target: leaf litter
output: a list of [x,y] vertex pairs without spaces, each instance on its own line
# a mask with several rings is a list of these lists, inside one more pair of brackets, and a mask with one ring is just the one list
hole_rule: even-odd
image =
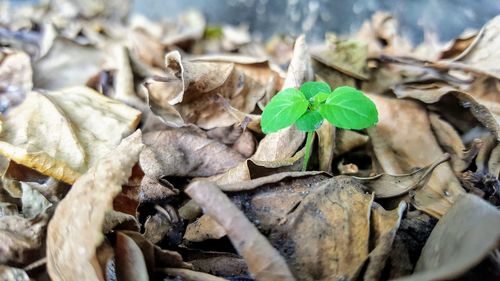
[[[0,129],[0,280],[483,280],[496,280],[500,275],[499,251],[500,239],[500,125],[500,88],[499,71],[500,17],[493,18],[478,31],[466,33],[446,45],[428,40],[415,47],[399,33],[397,19],[385,12],[377,12],[350,38],[327,32],[324,42],[309,43],[305,37],[275,36],[266,43],[255,42],[246,27],[212,26],[198,11],[189,11],[170,21],[155,21],[130,13],[130,1],[75,1],[59,0],[21,8],[1,7],[9,11],[0,28]],[[267,134],[260,124],[262,112],[279,90],[298,88],[306,81],[326,81],[332,90],[346,85],[363,90],[379,109],[379,123],[365,130],[347,130],[324,122],[316,129],[308,170],[303,172],[305,134],[293,126]]]

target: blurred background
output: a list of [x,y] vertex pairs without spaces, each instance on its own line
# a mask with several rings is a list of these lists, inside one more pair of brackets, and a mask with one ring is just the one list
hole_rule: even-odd
[[[247,25],[255,38],[264,40],[275,34],[296,35],[300,33],[307,33],[310,41],[322,40],[325,31],[332,31],[339,34],[348,34],[356,31],[364,21],[369,19],[375,11],[387,11],[395,15],[400,23],[401,33],[416,44],[424,39],[424,32],[428,34],[435,34],[439,40],[446,41],[459,36],[465,29],[479,28],[487,21],[496,15],[500,14],[500,0],[494,0],[382,0],[208,0],[135,0],[133,6],[134,12],[143,14],[152,19],[157,20],[164,18],[174,18],[183,11],[190,9],[197,9],[203,12],[207,19],[209,24],[229,24],[236,25],[243,24]],[[11,5],[39,2],[32,0],[10,0]]]

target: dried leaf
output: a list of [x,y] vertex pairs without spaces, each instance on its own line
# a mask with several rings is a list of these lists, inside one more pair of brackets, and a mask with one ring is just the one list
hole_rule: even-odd
[[444,155],[434,162],[434,163],[423,168],[418,169],[410,174],[398,175],[381,174],[371,177],[366,178],[358,177],[354,177],[366,186],[370,192],[373,192],[377,198],[387,198],[399,196],[409,192],[414,189],[417,190],[427,184],[431,176],[434,169],[448,160],[450,156],[447,154]]
[[498,247],[500,240],[500,212],[495,208],[475,195],[467,194],[459,199],[442,219],[438,223],[432,232],[423,249],[419,260],[416,267],[414,275],[398,280],[443,280],[456,279],[483,260],[491,251]]
[[54,92],[31,92],[21,106],[11,111],[4,124],[4,130],[0,138],[0,153],[19,164],[32,168],[44,174],[71,184],[91,166],[95,164],[101,157],[117,145],[123,137],[131,133],[136,127],[140,117],[140,112],[126,106],[101,95],[87,88],[80,87]]
[[113,198],[120,193],[122,185],[126,183],[131,173],[132,168],[138,160],[142,146],[140,130],[124,140],[118,147],[109,153],[88,170],[86,174],[77,180],[68,194],[59,204],[49,225],[47,236],[47,265],[50,276],[53,280],[74,280],[78,279],[93,280],[103,280],[103,268],[96,266],[95,250],[104,240],[102,229],[106,211],[112,210]]
[[[435,160],[436,155],[442,155],[443,153],[432,132],[427,114],[422,106],[412,101],[391,99],[378,96],[371,96],[379,111],[379,121],[378,125],[367,130],[372,142],[377,159],[386,174],[404,174],[416,167],[422,167]],[[412,202],[417,208],[437,217],[441,217],[450,208],[453,203],[464,191],[454,174],[449,164],[443,164],[435,168],[426,186],[416,192]]]
[[118,232],[116,236],[115,255],[116,275],[118,280],[132,281],[133,280],[141,281],[145,281],[149,280],[148,272],[146,266],[146,262],[143,255],[141,250],[137,244],[131,238],[124,234]]
[[10,107],[15,106],[22,102],[27,93],[32,90],[33,84],[33,73],[29,56],[23,52],[4,49],[0,51],[0,57],[1,61],[0,66],[0,92],[1,94],[0,101],[2,105],[0,112],[5,113]]
[[331,168],[335,150],[336,130],[334,126],[327,122],[323,122],[320,128],[316,131],[318,136],[318,146],[319,166],[319,170],[327,172],[331,172]]
[[[363,264],[369,253],[369,247],[368,243],[370,232],[370,212],[373,199],[373,195],[363,194],[362,186],[352,179],[345,177],[336,177],[322,182],[302,200],[296,209],[287,216],[283,224],[277,226],[275,231],[269,235],[274,245],[280,245],[280,250],[287,259],[291,269],[299,280],[355,279],[358,271]],[[301,243],[301,241],[308,241],[308,243]]]
[[406,208],[406,204],[402,201],[396,209],[389,211],[384,210],[381,206],[376,203],[372,204],[371,221],[371,238],[374,243],[375,247],[370,253],[367,267],[362,280],[372,281],[380,280],[381,275],[388,257],[392,249],[392,245],[401,221],[404,212]]
[[42,246],[44,243],[45,232],[47,223],[49,219],[49,214],[45,213],[42,213],[37,216],[30,219],[15,215],[11,216],[6,216],[0,217],[0,264],[26,264],[34,261],[41,257]]
[[497,65],[500,61],[500,56],[497,51],[497,48],[500,44],[500,15],[492,19],[488,22],[485,25],[475,38],[468,48],[464,50],[461,54],[454,58],[454,61],[460,62],[467,65],[467,69],[471,70],[500,79],[500,70]]
[[54,41],[48,53],[42,58],[34,63],[33,68],[33,78],[35,87],[50,90],[60,90],[69,87],[85,85],[88,80],[99,72],[101,67],[104,62],[104,53],[96,48],[79,44],[71,40],[61,37],[57,37]]
[[250,223],[242,212],[219,190],[218,186],[210,182],[194,182],[186,189],[186,193],[191,197],[213,218],[226,229],[228,235],[236,249],[246,260],[250,272],[257,280],[296,280],[290,272],[286,263],[279,254],[258,231],[255,226]]

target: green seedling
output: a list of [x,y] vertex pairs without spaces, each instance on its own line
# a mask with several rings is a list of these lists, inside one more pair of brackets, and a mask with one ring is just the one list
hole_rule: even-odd
[[306,170],[309,159],[314,133],[321,125],[324,119],[339,128],[357,130],[367,128],[374,125],[378,120],[378,113],[375,104],[362,92],[354,88],[346,86],[339,87],[332,91],[329,85],[323,82],[306,82],[299,89],[291,88],[284,89],[276,94],[265,108],[262,114],[261,123],[262,131],[266,134],[278,131],[294,124],[298,129],[307,133],[303,170]]

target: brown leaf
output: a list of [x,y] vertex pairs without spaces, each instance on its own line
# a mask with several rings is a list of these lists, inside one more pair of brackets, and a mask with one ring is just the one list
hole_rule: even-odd
[[101,95],[85,87],[77,87],[55,92],[31,92],[23,103],[18,107],[11,111],[4,125],[4,130],[0,138],[0,153],[18,163],[36,170],[44,174],[71,184],[91,166],[118,144],[123,137],[131,133],[136,127],[140,117],[140,112]]
[[143,193],[142,197],[152,199],[156,198],[154,190],[167,189],[158,184],[161,177],[175,176],[206,177],[220,174],[235,166],[239,163],[244,161],[243,156],[225,145],[217,142],[206,137],[203,133],[186,128],[172,130],[152,132],[145,134],[143,138],[144,142],[147,146],[140,155],[140,165],[145,174],[141,187]]
[[480,262],[493,250],[497,248],[500,241],[500,212],[495,208],[475,195],[467,194],[460,197],[453,206],[441,219],[435,227],[425,245],[413,275],[399,280],[445,280],[454,279],[459,277]]
[[364,194],[361,184],[347,177],[337,177],[317,184],[318,186],[303,199],[295,210],[288,215],[282,225],[277,225],[275,231],[269,235],[273,245],[280,245],[280,250],[287,259],[289,264],[297,279],[306,280],[355,279],[358,271],[363,264],[369,253],[369,247],[368,243],[370,232],[370,212],[373,199],[373,195]]
[[335,127],[328,122],[323,122],[320,128],[316,131],[318,136],[318,148],[319,166],[319,170],[327,172],[331,172],[331,168],[335,150],[336,142],[336,131]]
[[400,196],[413,190],[417,190],[427,184],[432,174],[433,170],[441,164],[446,162],[449,158],[449,154],[445,154],[432,164],[408,174],[399,175],[381,174],[371,177],[366,178],[358,177],[354,177],[366,186],[370,192],[374,193],[376,198],[387,198]]
[[141,281],[145,281],[149,280],[148,272],[146,266],[146,262],[143,255],[141,250],[137,244],[131,238],[124,234],[119,231],[116,235],[115,256],[116,276],[118,280],[132,281],[133,280]]
[[396,209],[389,211],[384,210],[379,204],[373,202],[371,216],[371,241],[374,241],[374,245],[377,245],[371,251],[369,255],[367,268],[362,279],[368,281],[372,280],[374,281],[379,280],[385,265],[387,259],[392,249],[392,245],[401,221],[404,212],[406,208],[406,204],[401,201],[399,205]]
[[[446,106],[448,110],[441,112],[449,120],[461,119],[465,126],[470,126],[474,119],[481,125],[488,130],[498,139],[500,139],[500,126],[493,115],[488,108],[477,101],[470,95],[464,92],[458,90],[443,83],[410,83],[398,85],[394,89],[394,93],[400,98],[411,98],[416,99],[428,104],[436,104],[444,107]],[[458,124],[453,123],[465,132],[467,130]],[[469,110],[464,112],[464,108]],[[468,119],[466,113],[470,115]],[[462,118],[457,118],[458,115]]]
[[[432,132],[427,114],[422,106],[410,100],[399,100],[375,96],[371,96],[379,111],[379,122],[376,127],[369,128],[368,130],[377,159],[386,174],[402,174],[407,173],[416,167],[423,167],[435,160],[436,155],[442,155],[443,153]],[[465,193],[449,165],[445,163],[435,169],[426,186],[416,192],[412,202],[417,208],[437,217],[441,217],[448,210],[459,195]]]
[[49,225],[47,236],[47,265],[50,276],[53,280],[103,280],[103,269],[96,265],[95,249],[105,240],[102,230],[106,211],[112,210],[113,198],[120,193],[122,185],[126,183],[131,173],[132,167],[137,163],[142,146],[140,130],[124,140],[118,147],[109,153],[88,170],[86,174],[77,180],[70,191],[57,207],[54,216]]
[[500,44],[500,15],[487,22],[475,38],[473,42],[461,54],[454,58],[455,61],[465,64],[468,70],[476,71],[478,73],[484,74],[500,79],[500,70],[498,66],[500,59],[497,49]]
[[236,249],[246,260],[250,272],[257,280],[296,280],[290,272],[286,263],[276,250],[270,245],[265,237],[261,235],[254,225],[250,223],[242,212],[220,191],[218,186],[210,182],[194,182],[186,189],[186,193],[191,197],[213,218],[226,229],[228,235]]

